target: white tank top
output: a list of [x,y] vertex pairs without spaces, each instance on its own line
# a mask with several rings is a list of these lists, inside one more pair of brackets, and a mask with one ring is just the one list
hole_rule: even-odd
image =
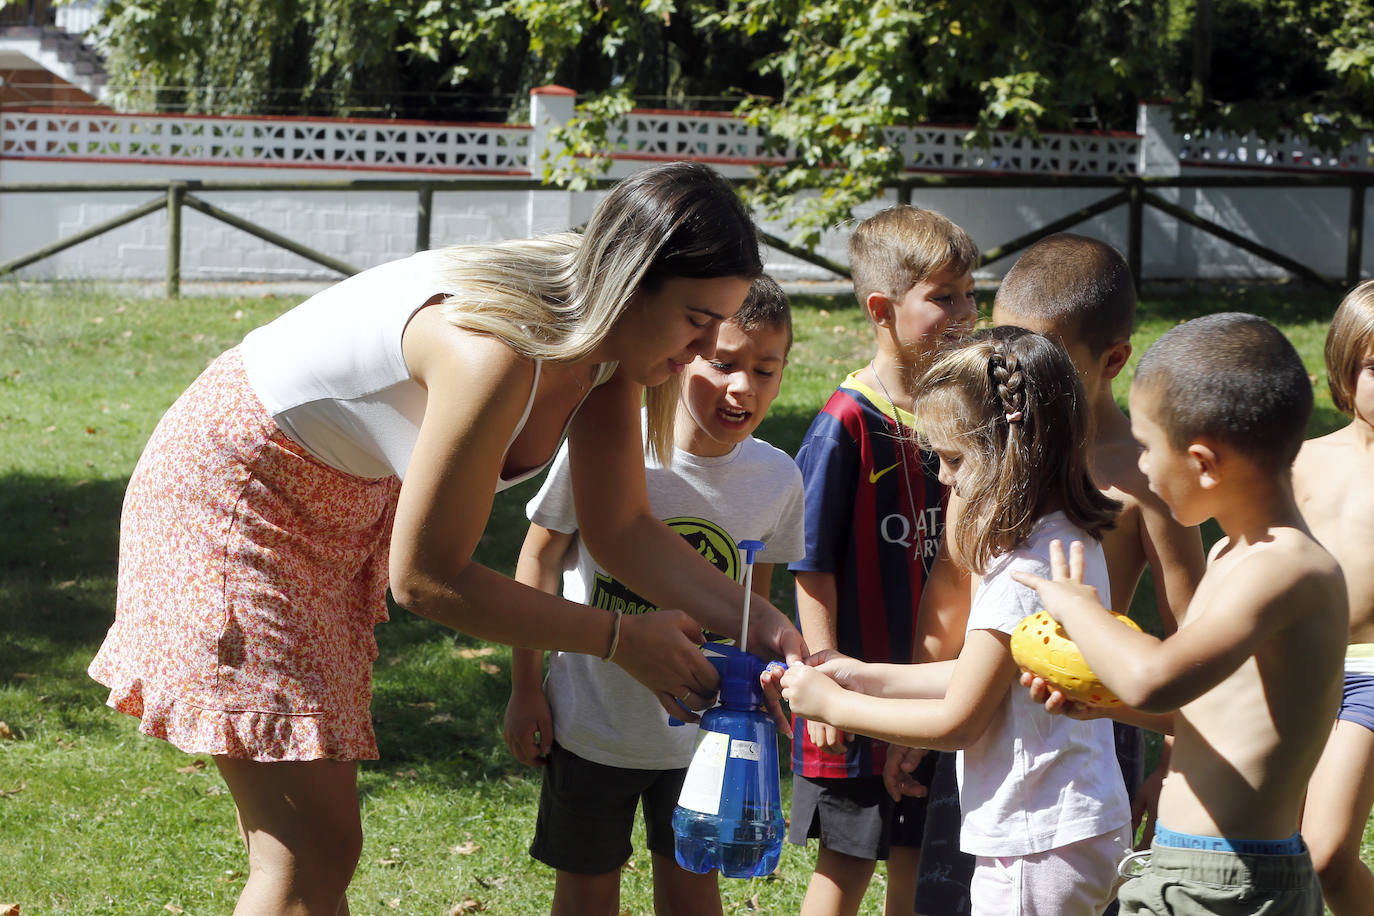
[[[435,252],[428,251],[368,269],[318,293],[271,322],[248,333],[240,347],[250,385],[283,431],[313,456],[331,467],[364,478],[404,477],[425,411],[427,390],[411,377],[402,353],[402,334],[411,317],[431,298],[453,292],[444,284]],[[536,360],[533,382],[521,417],[506,447],[519,435],[529,415],[540,377],[541,363]],[[498,492],[541,472],[542,465],[510,479],[498,479]],[[615,367],[607,364],[594,378],[597,385],[608,378]]]

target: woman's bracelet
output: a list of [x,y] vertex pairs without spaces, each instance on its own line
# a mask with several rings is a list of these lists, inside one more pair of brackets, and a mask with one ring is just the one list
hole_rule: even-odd
[[614,611],[613,632],[608,651],[602,659],[604,663],[611,661],[617,650],[620,637],[622,617],[622,611],[618,609]]

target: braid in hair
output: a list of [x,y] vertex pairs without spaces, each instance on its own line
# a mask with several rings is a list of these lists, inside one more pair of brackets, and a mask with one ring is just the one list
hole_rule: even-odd
[[989,359],[989,370],[995,391],[1000,399],[1003,413],[1009,426],[1020,423],[1024,417],[1026,402],[1024,375],[1020,368],[1019,361],[1015,354],[1010,352],[1006,341],[996,339],[993,343],[993,351]]

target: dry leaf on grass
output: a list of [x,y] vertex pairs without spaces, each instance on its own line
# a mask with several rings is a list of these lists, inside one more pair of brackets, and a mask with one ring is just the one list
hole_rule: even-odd
[[198,758],[193,760],[190,764],[175,769],[176,773],[185,775],[195,773],[204,770],[208,764],[203,760]]
[[487,662],[481,662],[479,665],[481,671],[486,674],[491,675],[498,675],[501,673],[501,669],[497,665]]
[[0,721],[0,739],[13,739],[16,737],[14,733],[7,723]]
[[496,647],[483,647],[479,648],[459,648],[452,650],[455,657],[467,659],[487,657],[497,653]]
[[401,906],[401,898],[395,897],[396,898],[391,898],[386,901],[386,906],[391,909],[399,909]]
[[167,903],[164,907],[164,909],[173,914],[180,914],[184,913],[183,908],[173,903]]
[[20,916],[20,908],[18,904],[8,904],[0,903],[0,916]]
[[469,840],[465,842],[454,846],[450,848],[450,852],[455,855],[470,855],[478,851],[481,847],[473,841]]
[[[25,790],[26,786],[26,781],[21,781],[18,787],[11,789],[0,789],[0,798],[7,798],[16,795]],[[4,916],[1,912],[0,916]]]
[[449,916],[462,916],[465,914],[484,911],[486,907],[479,901],[470,897],[465,897],[461,902],[455,905],[450,911]]

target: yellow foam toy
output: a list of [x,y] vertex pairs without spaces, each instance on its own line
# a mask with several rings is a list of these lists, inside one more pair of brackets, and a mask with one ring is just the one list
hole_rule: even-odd
[[[1010,647],[1013,658],[1019,667],[1043,679],[1070,699],[1093,707],[1113,707],[1121,705],[1121,700],[1101,682],[1059,624],[1045,611],[1024,617],[1011,634]],[[1139,626],[1127,616],[1113,612],[1114,617],[1139,632]]]

